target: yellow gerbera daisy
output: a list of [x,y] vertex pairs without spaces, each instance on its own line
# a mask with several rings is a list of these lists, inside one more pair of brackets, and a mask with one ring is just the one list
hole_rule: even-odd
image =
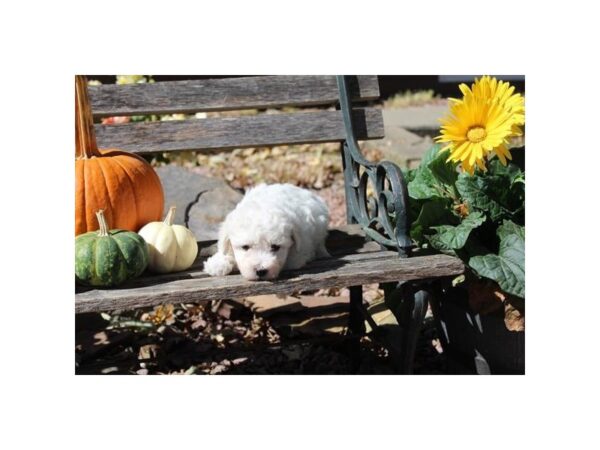
[[461,84],[459,88],[465,97],[471,95],[480,98],[490,99],[492,101],[498,102],[501,106],[509,111],[513,116],[514,123],[513,132],[515,136],[522,136],[521,126],[525,124],[525,110],[524,97],[520,94],[513,94],[515,87],[507,83],[487,75],[475,80],[470,90],[466,84]]
[[473,95],[468,95],[461,101],[451,103],[450,115],[442,120],[441,135],[435,139],[439,142],[448,144],[440,150],[450,149],[449,160],[461,163],[464,170],[473,175],[476,165],[485,171],[484,158],[487,152],[494,151],[498,156],[503,164],[506,164],[506,158],[512,159],[507,146],[507,138],[513,135],[514,118],[510,112],[498,103],[487,98],[480,98]]
[[470,89],[465,83],[458,86],[464,95],[463,99],[450,99],[451,115],[442,120],[442,134],[435,139],[439,142],[449,143],[441,151],[451,149],[449,160],[462,163],[463,168],[472,175],[476,164],[485,172],[484,158],[487,153],[493,151],[497,154],[502,164],[506,165],[506,159],[512,159],[508,147],[508,137],[522,135],[521,126],[525,123],[524,112],[524,98],[519,94],[513,94],[514,88],[507,82],[500,81],[487,75],[476,80]]

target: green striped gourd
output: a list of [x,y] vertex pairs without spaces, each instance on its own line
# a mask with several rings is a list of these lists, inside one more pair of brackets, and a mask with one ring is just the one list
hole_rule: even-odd
[[143,273],[148,264],[149,256],[147,245],[143,238],[135,232],[123,230],[109,230],[102,209],[96,213],[99,225],[99,230],[85,233],[75,237],[75,269],[76,281],[81,284],[98,287],[105,287],[116,286]]

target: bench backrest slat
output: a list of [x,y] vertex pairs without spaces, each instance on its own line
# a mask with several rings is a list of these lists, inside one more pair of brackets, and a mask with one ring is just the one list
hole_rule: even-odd
[[[117,148],[136,153],[164,152],[190,150],[225,150],[248,147],[341,141],[346,138],[341,111],[312,111],[308,112],[269,114],[249,116],[156,122],[143,122],[108,126],[96,125],[97,140],[100,148]],[[381,110],[373,108],[353,110],[353,118],[358,139],[378,139],[384,136],[383,120]]]
[[[89,91],[94,117],[204,112],[208,111],[217,111],[276,108],[287,106],[318,106],[335,104],[339,98],[338,89],[335,76],[259,76],[251,77],[163,82],[127,85],[112,85],[90,86]],[[380,96],[377,76],[357,76],[350,79],[350,93],[353,101],[366,101],[376,99]]]

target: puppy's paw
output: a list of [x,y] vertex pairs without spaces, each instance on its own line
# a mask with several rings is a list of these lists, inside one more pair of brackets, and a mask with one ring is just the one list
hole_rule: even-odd
[[217,253],[210,257],[204,264],[204,272],[212,276],[224,276],[232,272],[234,266],[234,262],[231,257],[221,253]]

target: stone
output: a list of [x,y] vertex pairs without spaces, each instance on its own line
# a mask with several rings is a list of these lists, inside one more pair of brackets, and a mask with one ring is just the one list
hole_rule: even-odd
[[406,129],[419,134],[427,134],[435,136],[439,133],[440,124],[439,120],[448,113],[448,107],[447,103],[442,103],[438,104],[432,104],[391,109],[384,109],[383,114],[386,137],[390,130],[397,127]]
[[229,186],[225,181],[197,173],[192,170],[183,167],[172,165],[168,165],[157,168],[157,172],[162,182],[165,198],[165,215],[171,205],[177,207],[174,223],[186,225],[191,230],[199,241],[210,240],[217,240],[218,226],[241,199],[243,195]]
[[243,197],[241,193],[233,189],[223,182],[222,186],[217,187],[205,192],[199,196],[197,202],[193,204],[189,212],[187,225],[194,233],[198,240],[216,240],[218,236],[218,230],[220,225],[230,211],[234,209],[237,204]]
[[393,162],[401,167],[405,167],[412,168],[418,164],[427,150],[429,150],[434,143],[433,139],[429,136],[420,136],[412,132],[400,127],[396,127],[388,132],[388,127],[386,124],[386,137],[381,140],[366,141],[363,145],[367,148],[371,147],[379,149],[382,153],[382,159]]

